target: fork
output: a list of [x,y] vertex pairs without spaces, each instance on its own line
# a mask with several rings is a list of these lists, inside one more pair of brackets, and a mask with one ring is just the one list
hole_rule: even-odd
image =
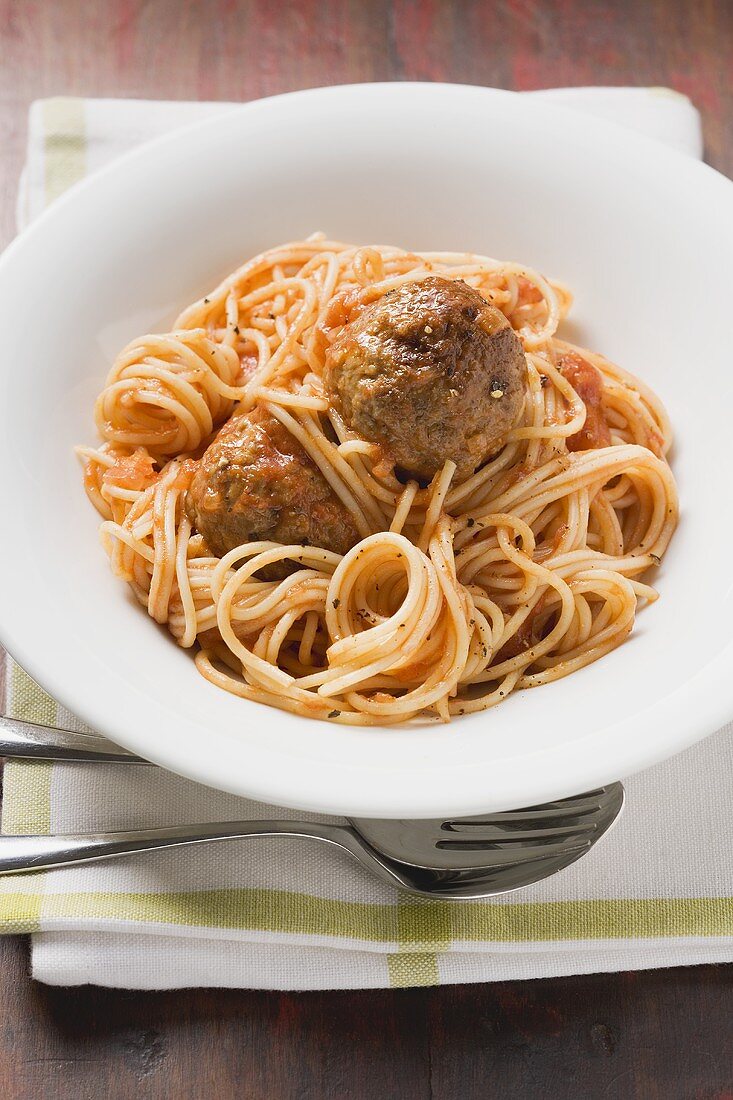
[[[0,874],[22,873],[160,849],[259,836],[308,838],[338,846],[391,885],[422,896],[458,899],[487,897],[523,887],[551,875],[585,855],[615,821],[623,805],[624,793],[620,782],[584,794],[525,809],[462,818],[405,820],[350,818],[343,824],[274,820],[205,823],[164,828],[57,836],[0,836]],[[131,764],[147,763],[102,738],[0,717],[0,755],[40,759],[117,762]]]

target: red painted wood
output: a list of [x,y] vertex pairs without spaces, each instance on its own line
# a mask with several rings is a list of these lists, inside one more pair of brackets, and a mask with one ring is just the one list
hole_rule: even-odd
[[[103,1097],[340,1100],[516,1098],[538,1100],[657,1100],[733,1100],[733,966],[429,990],[290,995],[207,991],[161,994],[45,989],[28,981],[24,940],[0,940],[0,1096],[9,1100],[79,1100]],[[396,79],[446,80],[519,89],[582,84],[669,84],[691,95],[703,112],[707,155],[712,164],[733,176],[733,4],[728,0],[299,0],[148,0],[0,0],[0,245],[14,233],[13,205],[24,148],[27,107],[34,98],[57,94],[167,98],[245,99],[321,84]]]

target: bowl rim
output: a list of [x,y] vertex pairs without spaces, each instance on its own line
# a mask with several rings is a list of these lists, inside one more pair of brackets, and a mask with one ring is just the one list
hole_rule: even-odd
[[[259,767],[240,780],[221,761],[203,758],[184,740],[150,744],[144,735],[145,726],[165,718],[165,709],[137,724],[128,720],[135,704],[115,709],[65,676],[63,663],[52,660],[51,646],[34,632],[30,624],[4,610],[0,616],[0,639],[9,652],[55,699],[85,722],[121,744],[193,780],[243,796],[319,812],[368,816],[433,816],[437,813],[474,813],[536,803],[590,789],[646,767],[677,752],[719,728],[733,715],[733,684],[729,660],[731,640],[693,679],[683,682],[675,692],[618,723],[561,745],[522,755],[521,760],[533,760],[532,774],[524,776],[521,787],[507,781],[505,797],[493,796],[490,808],[483,801],[476,765],[451,765],[453,773],[465,770],[465,795],[458,804],[439,803],[434,789],[405,791],[403,808],[396,812],[393,796],[362,798],[356,766],[324,765],[318,792],[305,788],[298,770]],[[223,128],[233,118],[266,114],[348,95],[359,98],[451,96],[509,102],[512,110],[545,119],[549,125],[563,125],[583,136],[660,163],[679,179],[686,176],[710,189],[724,187],[733,222],[733,183],[707,165],[616,123],[585,115],[571,107],[507,91],[470,85],[417,82],[377,82],[312,88],[252,101],[192,122],[142,144],[84,178],[53,203],[11,242],[0,258],[0,281],[22,251],[50,224],[65,217],[67,208],[82,205],[89,191],[104,190],[104,180],[123,175],[138,163],[154,165],[167,149],[176,149],[199,131]],[[651,720],[664,726],[664,742],[638,737],[639,728]],[[8,553],[0,541],[0,576],[7,575]],[[508,779],[514,757],[505,758]],[[556,777],[567,772],[572,778],[563,782]]]

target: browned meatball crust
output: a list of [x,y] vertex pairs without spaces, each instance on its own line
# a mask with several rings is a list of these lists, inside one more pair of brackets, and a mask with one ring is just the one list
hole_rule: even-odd
[[[311,544],[343,555],[358,541],[359,536],[350,515],[302,447],[276,418],[258,409],[249,414],[235,415],[227,422],[202,456],[186,497],[186,509],[192,523],[215,555],[222,556],[230,550],[248,541],[269,540],[285,544]],[[271,567],[269,575],[283,575],[287,567]]]
[[363,438],[381,444],[396,465],[420,478],[430,479],[449,458],[456,463],[458,476],[468,476],[501,446],[522,412],[526,385],[526,362],[521,344],[504,315],[464,282],[431,276],[421,281],[404,285],[364,308],[356,319],[345,325],[326,352],[324,380],[332,401],[350,428]]

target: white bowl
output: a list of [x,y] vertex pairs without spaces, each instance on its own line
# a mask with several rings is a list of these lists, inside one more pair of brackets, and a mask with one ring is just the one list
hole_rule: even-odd
[[[573,793],[618,778],[676,752],[733,716],[731,438],[733,407],[730,325],[733,185],[711,169],[605,122],[508,93],[459,86],[390,84],[316,90],[257,102],[156,141],[101,171],[59,201],[10,247],[0,262],[0,458],[3,534],[0,544],[0,631],[4,644],[37,680],[82,719],[118,742],[175,771],[222,789],[299,808],[376,816],[430,816],[515,807]],[[91,408],[112,357],[126,341],[146,330],[165,330],[179,310],[256,251],[318,229],[351,242],[390,242],[417,249],[471,250],[523,261],[570,284],[577,297],[570,334],[644,378],[665,400],[678,435],[672,461],[681,492],[682,520],[657,580],[662,599],[641,613],[630,641],[597,663],[555,683],[515,695],[497,709],[433,728],[358,729],[307,720],[240,700],[209,685],[164,630],[154,624],[111,573],[97,537],[98,518],[84,495],[73,444],[94,439]]]

